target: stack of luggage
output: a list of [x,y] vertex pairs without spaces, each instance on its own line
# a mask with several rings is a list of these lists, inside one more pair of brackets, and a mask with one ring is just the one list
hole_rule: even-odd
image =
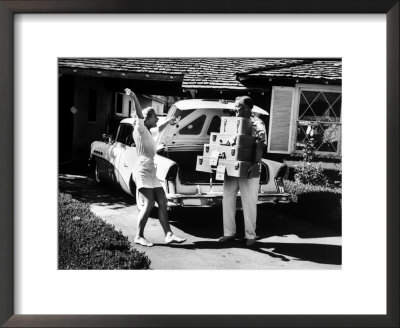
[[209,144],[204,145],[203,156],[197,156],[196,170],[211,173],[215,171],[217,180],[223,180],[225,174],[234,177],[243,177],[250,178],[259,176],[260,170],[261,153],[256,146],[256,137],[251,136],[252,126],[250,118],[232,117],[221,117],[220,133],[211,133]]

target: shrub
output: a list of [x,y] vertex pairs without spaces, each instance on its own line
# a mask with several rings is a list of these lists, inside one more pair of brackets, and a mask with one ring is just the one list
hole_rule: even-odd
[[290,199],[292,203],[296,204],[294,207],[298,215],[305,219],[330,225],[330,226],[341,229],[342,208],[341,200],[342,196],[341,192],[341,188],[334,188],[326,186],[318,186],[285,180],[285,189],[290,195]]
[[88,205],[79,201],[72,199],[71,195],[60,193],[58,208],[59,213],[58,222],[59,234],[58,239],[59,261],[59,269],[149,269],[150,265],[150,261],[144,252],[140,252],[135,249],[131,249],[131,245],[127,237],[123,235],[121,231],[116,231],[114,226],[105,222],[91,212]]
[[294,177],[296,182],[304,184],[308,184],[318,186],[326,186],[328,183],[328,179],[325,174],[321,166],[321,163],[313,163],[302,161],[299,165],[295,165],[294,168],[295,173]]
[[316,155],[315,152],[315,140],[313,136],[314,132],[314,125],[309,125],[306,133],[308,137],[303,146],[302,155],[303,159],[300,164],[294,166],[294,177],[296,182],[305,184],[309,184],[317,186],[324,186],[328,185],[328,179],[323,170],[320,163],[312,163],[314,160]]
[[297,203],[298,201],[298,196],[302,194],[309,193],[322,193],[326,192],[335,194],[339,194],[341,197],[341,188],[336,188],[328,186],[322,186],[307,184],[296,181],[284,180],[284,183],[285,191],[289,193],[290,195],[289,197],[291,202]]

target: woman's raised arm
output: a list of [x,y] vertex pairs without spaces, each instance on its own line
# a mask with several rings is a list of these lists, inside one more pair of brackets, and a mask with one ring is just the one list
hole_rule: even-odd
[[140,119],[144,119],[141,106],[138,100],[136,95],[135,94],[131,89],[127,88],[123,91],[125,91],[126,95],[130,96],[133,99],[136,112],[137,117]]

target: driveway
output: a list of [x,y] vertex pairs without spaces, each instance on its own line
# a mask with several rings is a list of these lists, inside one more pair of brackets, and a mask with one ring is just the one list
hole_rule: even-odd
[[92,211],[119,230],[128,237],[134,247],[143,252],[151,259],[151,269],[341,269],[342,250],[340,233],[322,225],[300,219],[292,215],[286,214],[273,205],[259,206],[257,222],[257,242],[255,247],[250,249],[244,245],[243,234],[243,219],[242,212],[238,211],[237,220],[238,239],[231,243],[222,245],[216,242],[222,234],[222,214],[221,209],[182,208],[170,210],[169,215],[172,230],[178,235],[188,239],[184,244],[174,245],[165,245],[163,232],[157,217],[157,210],[153,209],[145,230],[145,236],[155,244],[149,248],[133,244],[133,240],[136,233],[138,210],[131,197],[119,190],[106,185],[99,185],[82,170],[68,169],[60,169],[59,180],[59,192],[69,193],[76,199],[89,204]]

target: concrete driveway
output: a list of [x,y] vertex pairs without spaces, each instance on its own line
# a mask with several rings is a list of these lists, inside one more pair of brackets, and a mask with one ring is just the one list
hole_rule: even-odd
[[238,211],[237,220],[238,239],[231,243],[222,245],[216,242],[222,234],[222,214],[221,209],[215,209],[181,208],[172,210],[169,214],[170,221],[173,232],[188,239],[184,244],[176,245],[165,245],[163,232],[157,217],[157,209],[153,210],[146,226],[145,233],[146,238],[153,242],[154,246],[149,248],[133,244],[136,228],[138,211],[133,199],[119,190],[111,187],[96,184],[94,180],[81,172],[60,170],[59,179],[59,192],[69,193],[76,199],[89,204],[94,213],[113,225],[130,239],[133,247],[145,252],[150,259],[152,269],[340,269],[342,256],[341,239],[340,233],[321,225],[309,222],[281,212],[273,205],[259,207],[257,222],[257,240],[256,247],[250,249],[245,246],[243,238],[243,220],[242,213]]

